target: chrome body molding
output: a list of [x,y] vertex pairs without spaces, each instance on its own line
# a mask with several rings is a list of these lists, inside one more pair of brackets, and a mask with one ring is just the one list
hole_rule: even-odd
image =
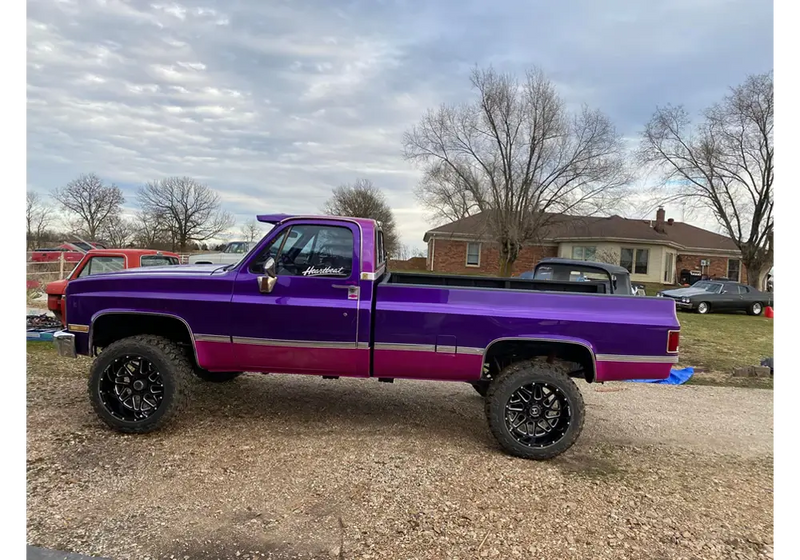
[[664,364],[669,363],[671,364],[678,363],[678,356],[674,355],[658,356],[619,355],[605,354],[597,354],[595,359],[599,362],[639,363],[660,363]]
[[465,347],[457,346],[449,346],[426,344],[385,343],[375,343],[374,350],[388,350],[405,351],[443,353],[467,355],[475,355],[482,356],[484,352],[484,348]]
[[195,342],[203,342],[226,343],[231,343],[231,336],[223,335],[195,334]]
[[324,349],[357,349],[356,342],[313,341],[309,340],[307,341],[271,339],[242,337],[232,337],[233,344],[264,346],[284,347]]
[[429,345],[412,344],[394,343],[375,343],[374,348],[376,350],[412,351],[421,352],[436,352],[436,346],[431,344]]

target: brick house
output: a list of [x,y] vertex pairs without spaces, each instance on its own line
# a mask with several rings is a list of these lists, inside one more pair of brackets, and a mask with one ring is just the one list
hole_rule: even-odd
[[[730,238],[681,222],[665,218],[665,210],[658,209],[655,220],[628,219],[619,216],[601,217],[583,217],[552,214],[540,235],[540,241],[524,247],[514,266],[515,275],[532,268],[543,257],[558,257],[611,262],[629,269],[632,281],[672,284],[677,282],[683,271],[690,271],[696,275],[741,281],[746,279],[746,273],[741,262],[741,253]],[[423,239],[428,245],[427,269],[434,272],[469,274],[497,275],[500,269],[499,248],[488,233],[484,214],[477,214],[427,231]]]

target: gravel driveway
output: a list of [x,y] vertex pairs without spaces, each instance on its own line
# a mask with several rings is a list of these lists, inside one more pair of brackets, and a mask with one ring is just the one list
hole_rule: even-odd
[[512,458],[499,451],[487,427],[481,398],[466,384],[360,381],[249,374],[223,386],[196,383],[190,409],[165,431],[145,436],[125,436],[107,431],[91,413],[86,394],[87,360],[63,361],[47,348],[28,353],[28,544],[113,558],[398,558],[605,558],[658,559],[771,558],[773,537],[772,390],[633,384],[581,385],[588,406],[585,433],[569,452],[550,462],[539,463]]

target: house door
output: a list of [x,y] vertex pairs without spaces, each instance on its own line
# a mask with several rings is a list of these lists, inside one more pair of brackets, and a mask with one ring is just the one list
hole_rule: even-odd
[[668,284],[673,284],[675,281],[675,253],[665,252],[664,282]]

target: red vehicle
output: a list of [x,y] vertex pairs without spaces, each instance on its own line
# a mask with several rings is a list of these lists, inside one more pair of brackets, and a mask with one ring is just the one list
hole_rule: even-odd
[[63,323],[62,303],[67,284],[71,280],[102,273],[112,272],[124,269],[151,266],[164,266],[180,264],[179,254],[146,249],[95,249],[87,252],[66,279],[48,283],[46,287],[48,309]]
[[66,262],[79,262],[88,251],[95,249],[105,249],[106,247],[98,243],[93,243],[77,242],[75,243],[63,243],[57,247],[37,249],[31,253],[31,261],[36,262],[58,262],[63,253]]

